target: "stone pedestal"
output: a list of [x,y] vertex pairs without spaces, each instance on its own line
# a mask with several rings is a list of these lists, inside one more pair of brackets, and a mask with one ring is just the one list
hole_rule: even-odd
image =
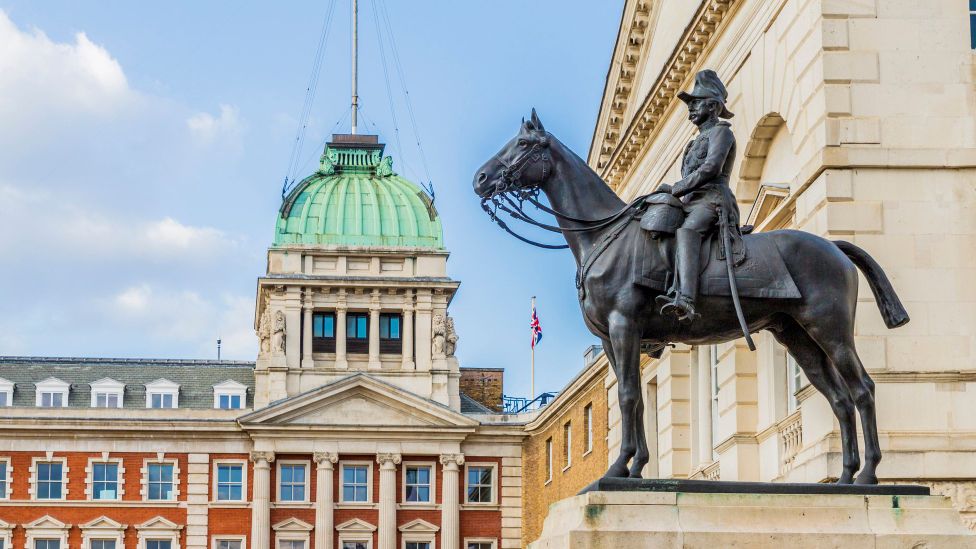
[[590,492],[557,502],[550,508],[540,539],[529,545],[529,549],[634,549],[639,548],[712,549],[728,547],[781,549],[861,548],[912,549],[917,547],[976,548],[976,535],[964,527],[949,500],[940,496],[898,495],[710,493],[664,492]]

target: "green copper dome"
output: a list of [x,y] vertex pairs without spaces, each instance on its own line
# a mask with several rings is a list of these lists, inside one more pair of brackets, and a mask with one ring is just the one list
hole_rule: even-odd
[[277,221],[274,246],[315,245],[444,248],[441,221],[428,195],[415,184],[393,172],[391,157],[383,157],[383,147],[374,135],[335,135],[323,153],[318,171],[301,181],[284,200]]

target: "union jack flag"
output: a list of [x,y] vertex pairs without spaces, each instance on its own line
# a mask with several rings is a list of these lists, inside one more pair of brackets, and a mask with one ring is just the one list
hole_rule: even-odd
[[542,339],[543,335],[541,325],[535,308],[533,305],[530,325],[532,336],[531,346],[534,350],[534,348]]

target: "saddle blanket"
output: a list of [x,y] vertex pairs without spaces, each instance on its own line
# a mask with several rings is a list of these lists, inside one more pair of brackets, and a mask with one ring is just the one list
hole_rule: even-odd
[[[801,298],[800,293],[782,258],[772,235],[765,233],[743,235],[742,241],[744,260],[736,264],[734,270],[739,296],[747,298]],[[673,261],[675,244],[673,238],[654,239],[647,235],[637,241],[634,283],[660,291],[668,291],[673,281]],[[699,288],[702,295],[717,296],[732,296],[722,247],[717,234],[713,234],[703,245],[701,260],[702,269]],[[735,250],[734,258],[739,260],[740,250]]]

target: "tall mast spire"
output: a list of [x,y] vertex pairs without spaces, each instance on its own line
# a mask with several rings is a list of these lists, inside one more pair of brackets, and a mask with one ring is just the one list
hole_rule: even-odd
[[358,0],[352,0],[352,46],[351,50],[352,60],[352,69],[351,84],[352,88],[351,117],[351,133],[356,135],[357,131],[358,91],[357,93],[358,44]]

